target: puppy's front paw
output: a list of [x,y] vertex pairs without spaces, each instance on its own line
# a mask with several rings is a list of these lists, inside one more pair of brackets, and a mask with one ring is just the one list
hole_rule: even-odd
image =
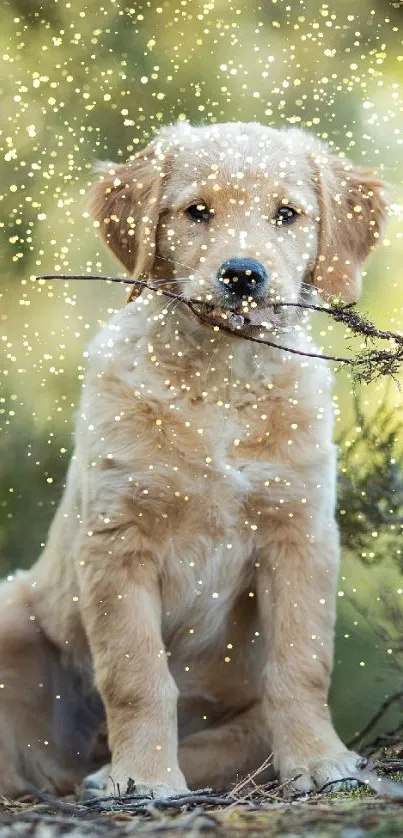
[[304,793],[324,788],[327,792],[346,791],[358,786],[358,780],[355,776],[367,763],[366,759],[351,751],[345,750],[341,752],[317,759],[312,759],[304,763],[285,766],[281,770],[281,779],[285,781],[292,780],[285,788],[286,793]]
[[111,765],[108,763],[100,769],[85,777],[80,786],[77,793],[78,798],[85,801],[95,797],[100,797],[107,794],[107,785],[111,770]]
[[155,800],[161,800],[188,794],[189,791],[183,779],[183,785],[179,784],[174,786],[161,781],[143,780],[137,780],[130,778],[114,779],[114,776],[109,776],[106,788],[106,793],[115,796],[133,795],[140,798],[149,798]]
[[140,798],[163,799],[189,794],[184,778],[180,776],[175,786],[159,781],[145,781],[127,777],[120,777],[113,772],[112,766],[108,764],[85,778],[79,791],[79,795],[82,800],[88,800],[94,797],[106,796],[117,797],[128,795],[133,795]]

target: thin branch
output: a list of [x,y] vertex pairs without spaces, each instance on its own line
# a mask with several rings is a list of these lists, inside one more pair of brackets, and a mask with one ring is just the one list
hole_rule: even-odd
[[[319,353],[311,353],[280,345],[268,340],[246,335],[223,323],[212,322],[208,317],[203,315],[196,307],[201,305],[201,301],[186,298],[167,289],[163,289],[141,280],[134,280],[95,275],[42,275],[35,278],[46,280],[61,279],[66,280],[73,279],[83,280],[87,279],[120,282],[130,285],[138,285],[149,290],[154,291],[159,295],[168,297],[182,302],[203,322],[211,326],[217,326],[219,329],[237,337],[285,351],[289,352],[296,355],[315,358],[349,364],[353,364],[354,360],[348,358],[324,355]],[[284,303],[283,306],[289,305]]]
[[336,790],[345,786],[345,790],[350,790],[355,786],[368,786],[367,781],[360,779],[356,776],[352,775],[343,777],[336,780],[332,780],[328,781],[319,788],[317,793],[322,794],[327,791],[327,792],[331,791],[333,786],[336,786]]
[[80,275],[46,274],[35,278],[39,280],[100,280],[145,288],[158,294],[181,302],[186,305],[199,320],[207,324],[239,338],[288,352],[295,355],[325,360],[348,365],[356,369],[355,376],[368,382],[381,375],[394,375],[403,361],[403,335],[387,330],[380,330],[368,320],[363,318],[352,308],[352,304],[342,305],[334,304],[322,306],[298,302],[272,303],[273,311],[287,307],[303,309],[322,313],[345,325],[355,334],[361,334],[367,339],[373,340],[377,339],[391,341],[398,345],[398,349],[394,351],[370,349],[354,357],[337,356],[303,351],[244,333],[238,325],[234,327],[214,321],[200,311],[200,305],[207,306],[202,301],[186,298],[166,288],[162,288],[144,280],[88,274]]
[[172,810],[190,809],[196,806],[222,806],[226,807],[231,805],[237,801],[230,795],[218,795],[213,792],[205,793],[196,791],[183,795],[179,795],[164,799],[155,799],[151,797],[141,797],[133,795],[125,795],[120,798],[112,796],[92,799],[83,803],[84,807],[98,814],[104,813],[116,810],[135,813],[142,813],[147,811],[150,805],[163,811]]
[[335,305],[329,307],[295,302],[289,303],[281,303],[277,305],[283,306],[301,308],[329,314],[337,321],[347,325],[353,332],[364,335],[367,337],[376,338],[387,340],[392,340],[398,344],[403,346],[403,335],[386,330],[381,330],[374,326],[371,322],[359,315],[353,308],[354,304],[350,303],[343,306]]
[[231,789],[231,794],[235,798],[246,785],[254,780],[258,775],[262,773],[268,768],[272,765],[273,759],[273,754],[271,753],[263,762],[260,766],[252,772],[248,774],[239,782]]
[[83,805],[75,802],[71,803],[63,801],[51,794],[37,789],[36,788],[33,795],[41,800],[43,804],[60,814],[64,814],[72,816],[76,816],[87,811]]

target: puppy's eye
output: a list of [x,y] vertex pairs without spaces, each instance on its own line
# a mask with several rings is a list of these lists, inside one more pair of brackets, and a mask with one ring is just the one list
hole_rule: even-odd
[[202,222],[204,223],[208,223],[213,214],[213,211],[207,207],[205,203],[200,201],[189,206],[185,212],[188,217],[193,221],[198,223]]
[[280,226],[293,223],[299,215],[300,213],[292,207],[287,205],[284,205],[279,208],[277,212],[273,218],[273,222],[276,226]]

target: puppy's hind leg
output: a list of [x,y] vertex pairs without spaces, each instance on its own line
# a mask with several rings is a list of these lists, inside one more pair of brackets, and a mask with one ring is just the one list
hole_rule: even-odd
[[[75,689],[73,676],[61,664],[59,651],[48,641],[38,624],[30,604],[29,589],[17,576],[12,582],[0,583],[0,795],[14,797],[36,789],[60,792],[72,791],[75,785],[89,768],[89,755],[73,753],[78,740],[69,736],[74,722],[74,701]],[[64,705],[67,711],[73,711],[73,718],[67,722],[63,720]]]
[[266,768],[256,776],[256,783],[267,782],[273,775],[273,769],[270,764],[270,743],[266,734],[261,702],[257,702],[227,720],[190,735],[181,741],[179,749],[179,763],[190,788],[195,789],[211,786],[215,789],[227,789],[234,783],[238,782],[249,774],[258,770],[261,765],[267,761]]

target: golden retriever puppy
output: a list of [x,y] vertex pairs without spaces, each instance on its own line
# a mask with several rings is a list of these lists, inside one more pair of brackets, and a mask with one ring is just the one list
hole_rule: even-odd
[[[0,793],[14,795],[36,786],[66,791],[92,770],[97,731],[105,713],[112,763],[86,779],[86,790],[125,791],[131,778],[139,792],[161,797],[206,784],[224,788],[272,755],[280,779],[296,777],[295,788],[305,791],[352,774],[360,758],[345,748],[333,728],[327,700],[332,658],[339,545],[335,516],[336,453],[332,440],[331,376],[325,362],[294,353],[313,350],[307,317],[298,309],[279,305],[308,299],[315,292],[355,300],[359,297],[361,265],[377,241],[385,213],[380,181],[299,130],[275,130],[251,122],[195,127],[182,123],[160,132],[147,148],[122,165],[102,164],[102,177],[91,197],[91,213],[105,241],[130,274],[199,301],[201,315],[212,315],[212,325],[201,320],[184,304],[147,290],[120,311],[90,345],[88,369],[77,424],[75,447],[63,496],[38,563],[1,586]],[[265,336],[277,346],[253,344],[245,336]],[[220,321],[235,333],[218,328]]]

